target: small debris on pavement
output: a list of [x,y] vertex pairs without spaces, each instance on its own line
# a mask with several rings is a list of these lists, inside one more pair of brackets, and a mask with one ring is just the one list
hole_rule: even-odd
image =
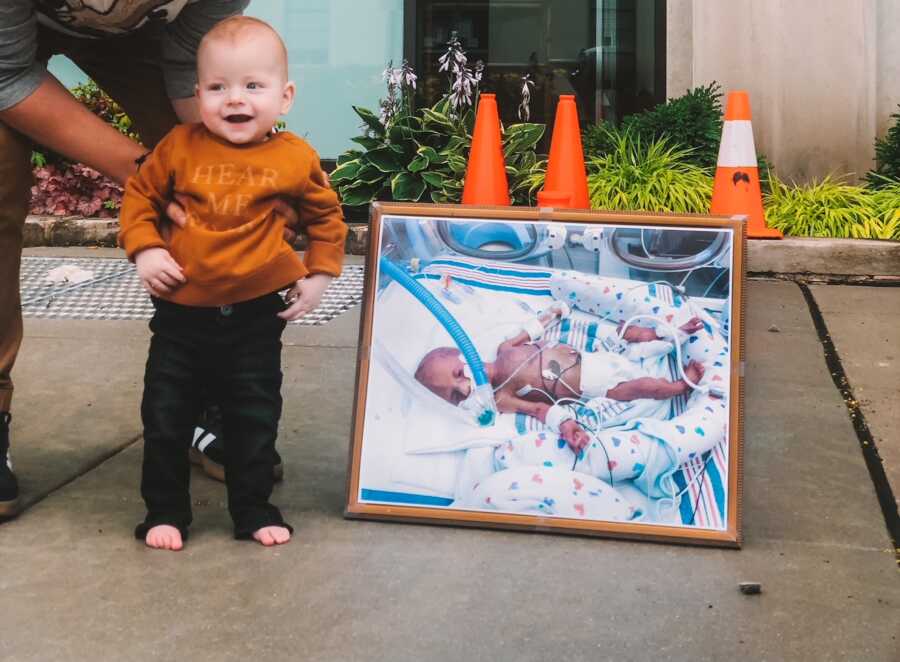
[[740,582],[739,585],[740,592],[746,595],[755,595],[761,593],[761,584],[757,582]]
[[57,267],[48,271],[45,276],[45,281],[54,284],[61,284],[66,283],[79,284],[93,279],[95,273],[82,269],[75,265],[68,264]]
[[768,331],[771,332],[776,333],[780,332],[780,328],[776,325],[772,324],[774,325],[769,326]]

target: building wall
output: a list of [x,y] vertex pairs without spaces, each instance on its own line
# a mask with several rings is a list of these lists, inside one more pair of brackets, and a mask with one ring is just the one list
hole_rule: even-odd
[[900,99],[900,43],[891,37],[900,29],[900,3],[890,0],[760,0],[741,4],[716,0],[669,0],[667,8],[667,93],[671,98],[691,87],[718,81],[725,90],[744,89],[750,93],[756,147],[774,164],[780,176],[803,181],[829,174],[864,174],[873,164],[875,136],[883,134]]

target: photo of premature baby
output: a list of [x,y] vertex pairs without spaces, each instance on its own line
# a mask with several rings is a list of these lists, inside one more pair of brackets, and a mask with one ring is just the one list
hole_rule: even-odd
[[653,225],[502,221],[486,219],[415,218],[386,215],[379,228],[377,270],[359,471],[358,502],[606,522],[650,524],[722,531],[728,528],[731,402],[734,230]]

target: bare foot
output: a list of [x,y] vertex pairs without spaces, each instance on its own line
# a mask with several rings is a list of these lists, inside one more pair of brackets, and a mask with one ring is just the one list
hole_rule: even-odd
[[[660,339],[654,328],[640,326],[638,325],[630,325],[625,331],[622,338],[627,342],[633,343],[648,342]],[[624,323],[618,325],[617,330],[620,334]]]
[[253,533],[253,538],[265,546],[270,546],[287,543],[291,537],[291,533],[287,528],[279,526],[267,526],[258,530]]
[[157,549],[165,549],[175,551],[181,550],[183,546],[182,536],[180,532],[177,528],[170,525],[158,525],[151,528],[147,533],[145,537],[145,542],[147,546]]

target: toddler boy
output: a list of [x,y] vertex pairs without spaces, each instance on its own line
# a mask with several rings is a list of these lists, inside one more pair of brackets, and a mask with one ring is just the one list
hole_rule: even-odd
[[[332,278],[340,274],[346,230],[336,194],[329,188],[315,151],[291,132],[273,133],[274,122],[294,103],[295,85],[288,78],[286,46],[265,21],[235,16],[216,25],[199,44],[196,94],[202,123],[176,126],[157,146],[126,185],[119,238],[155,305],[142,408],[145,441],[141,491],[149,512],[134,533],[150,547],[181,550],[191,521],[188,447],[206,388],[220,406],[229,443],[225,445],[225,472],[229,507],[236,539],[254,539],[266,546],[288,542],[293,531],[269,500],[273,484],[274,447],[281,410],[281,334],[286,324],[315,308]],[[303,261],[283,239],[284,219],[272,210],[279,196],[293,199],[310,244]],[[156,218],[175,193],[183,200],[188,222],[161,237]],[[276,292],[290,286],[287,305]]]

